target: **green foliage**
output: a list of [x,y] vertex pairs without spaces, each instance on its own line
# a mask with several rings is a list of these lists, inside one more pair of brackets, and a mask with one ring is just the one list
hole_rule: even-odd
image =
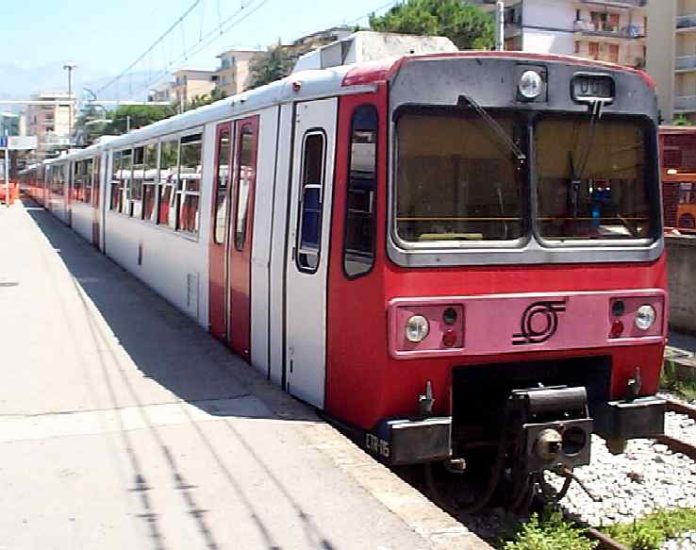
[[695,125],[693,123],[686,115],[683,114],[679,114],[674,117],[674,125],[679,126],[691,126]]
[[121,106],[109,114],[111,121],[104,129],[104,135],[118,135],[126,132],[128,128],[133,129],[148,125],[162,119],[167,118],[175,114],[175,110],[173,106],[153,105],[130,105],[128,106]]
[[565,520],[560,512],[554,511],[545,514],[541,517],[534,513],[529,521],[521,526],[513,540],[506,542],[504,546],[504,550],[592,550],[597,547],[597,543],[584,537],[581,530]]
[[682,508],[674,510],[662,510],[628,524],[615,524],[604,529],[606,533],[619,542],[634,550],[657,550],[669,539],[674,538],[684,533],[696,530],[696,509]]
[[207,105],[211,104],[226,97],[226,94],[218,88],[214,88],[210,94],[200,95],[194,97],[185,105],[184,111],[192,110]]
[[381,16],[371,15],[369,19],[370,28],[377,31],[407,34],[446,36],[451,39],[459,49],[491,49],[494,44],[494,23],[492,17],[473,5],[463,3],[459,0],[407,0],[391,8],[388,12]]
[[255,56],[251,61],[249,67],[249,75],[248,88],[255,88],[285,77],[291,72],[298,55],[291,52],[290,49],[279,43],[269,47],[265,53]]
[[671,392],[688,401],[696,401],[696,381],[692,380],[680,380],[677,374],[676,364],[666,357],[661,375],[660,386],[663,389]]

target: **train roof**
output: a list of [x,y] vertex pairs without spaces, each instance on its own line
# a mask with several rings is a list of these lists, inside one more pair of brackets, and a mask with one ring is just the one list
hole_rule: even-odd
[[[215,121],[233,117],[290,101],[305,100],[333,95],[341,88],[343,80],[350,67],[342,66],[329,69],[312,70],[299,72],[277,81],[221,100],[211,104],[160,121],[117,137],[105,145],[110,149],[115,149],[156,138],[163,135],[178,133]],[[351,93],[357,93],[365,87],[360,86],[351,90]]]
[[94,154],[105,149],[118,149],[149,141],[165,135],[180,133],[200,127],[208,123],[231,118],[279,104],[332,96],[373,91],[376,83],[392,79],[405,64],[424,60],[487,58],[527,60],[571,64],[585,67],[638,74],[649,86],[655,86],[647,73],[624,66],[572,56],[509,51],[460,51],[403,55],[347,65],[295,72],[280,80],[221,100],[216,102],[154,123],[113,138],[109,142],[92,145],[85,149],[73,152],[52,162],[77,159]]

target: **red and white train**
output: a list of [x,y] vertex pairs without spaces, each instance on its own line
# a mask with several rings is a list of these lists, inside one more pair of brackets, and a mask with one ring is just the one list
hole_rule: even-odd
[[643,72],[577,58],[512,52],[464,52],[419,54],[320,68],[335,50],[323,49],[315,59],[318,68],[296,72],[285,79],[169,119],[29,169],[21,177],[28,193],[100,250],[166,298],[287,392],[324,411],[370,452],[389,464],[441,463],[450,471],[483,465],[489,472],[484,501],[505,483],[512,500],[521,501],[535,486],[545,488],[543,470],[562,473],[589,460],[590,433],[597,432],[619,449],[625,439],[662,433],[664,403],[656,397],[666,335],[667,304],[658,161],[657,112],[653,83]]

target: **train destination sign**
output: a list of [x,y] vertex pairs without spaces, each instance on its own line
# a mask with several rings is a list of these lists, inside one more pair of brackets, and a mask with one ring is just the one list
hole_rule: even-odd
[[571,82],[571,94],[574,101],[592,103],[597,101],[605,103],[612,102],[615,96],[615,86],[614,81],[609,75],[593,74],[579,74],[574,76]]

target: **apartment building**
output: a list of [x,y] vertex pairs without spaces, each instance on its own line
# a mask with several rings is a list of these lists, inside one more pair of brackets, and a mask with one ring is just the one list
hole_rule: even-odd
[[174,80],[170,94],[170,100],[183,107],[186,104],[196,97],[209,95],[213,90],[215,86],[214,78],[215,71],[196,69],[180,69],[173,74]]
[[37,155],[40,159],[45,157],[52,150],[69,147],[70,142],[69,133],[71,125],[70,117],[75,115],[71,106],[76,98],[65,93],[42,92],[33,96],[34,100],[54,102],[47,104],[28,104],[26,111],[26,135],[37,137]]
[[174,82],[166,82],[156,86],[148,92],[148,101],[155,102],[171,102],[172,100],[171,94],[174,87]]
[[[505,21],[505,44],[507,49],[543,53],[552,53],[573,55],[635,67],[644,67],[646,61],[647,0],[506,0]],[[495,0],[475,0],[487,11],[495,10]]]
[[17,136],[21,135],[23,118],[19,114],[10,112],[2,112],[0,115],[0,136]]
[[249,68],[252,61],[258,54],[263,53],[257,50],[249,50],[231,49],[220,54],[216,57],[220,60],[219,66],[214,75],[216,89],[226,96],[230,96],[239,93],[247,89],[247,85],[249,73]]
[[650,25],[650,33],[648,39],[648,50],[647,69],[656,82],[659,108],[664,122],[669,123],[684,118],[696,123],[696,0],[650,0],[648,7],[648,14]]

